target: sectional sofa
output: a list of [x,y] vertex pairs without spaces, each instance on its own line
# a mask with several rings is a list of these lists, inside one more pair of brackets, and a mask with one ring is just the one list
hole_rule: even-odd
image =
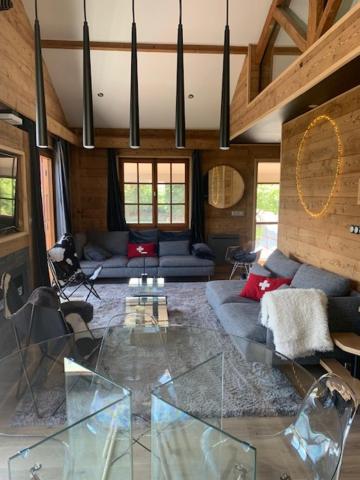
[[[206,258],[200,258],[192,254],[191,242],[188,232],[167,232],[167,236],[155,230],[142,232],[129,232],[125,231],[107,232],[96,232],[78,233],[74,236],[77,254],[80,260],[81,267],[85,273],[90,274],[101,264],[102,268],[99,278],[127,278],[140,276],[144,272],[151,276],[172,277],[210,277],[214,272],[214,261]],[[156,242],[158,256],[128,258],[128,242],[135,243]],[[85,247],[90,244],[98,246],[110,254],[109,258],[98,260],[89,260],[84,257]]]
[[[330,331],[354,332],[360,334],[360,293],[351,290],[351,280],[338,275],[306,264],[302,264],[287,257],[280,250],[276,250],[268,259],[263,268],[255,265],[254,272],[265,276],[292,278],[291,287],[296,288],[317,288],[323,290],[328,295],[328,314]],[[230,334],[245,337],[258,342],[265,343],[273,347],[273,341],[272,332],[261,325],[259,317],[261,307],[259,302],[245,298],[239,296],[240,292],[245,284],[245,280],[225,280],[223,281],[211,281],[207,283],[206,293],[208,301],[213,308],[224,329]]]

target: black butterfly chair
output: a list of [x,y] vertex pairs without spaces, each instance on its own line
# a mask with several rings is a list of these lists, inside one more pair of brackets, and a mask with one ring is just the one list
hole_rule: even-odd
[[[63,299],[67,300],[83,285],[88,291],[86,302],[92,293],[96,298],[101,299],[94,286],[94,284],[102,269],[102,265],[96,268],[91,275],[87,275],[82,271],[75,247],[75,243],[72,235],[66,233],[61,238],[48,252],[48,263],[53,281],[53,285],[57,290],[59,294]],[[66,292],[67,287],[76,286],[70,293]]]

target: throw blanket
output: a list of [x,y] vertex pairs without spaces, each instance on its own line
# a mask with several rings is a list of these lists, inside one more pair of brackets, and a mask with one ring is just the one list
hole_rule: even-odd
[[261,302],[261,323],[266,327],[272,330],[274,338],[275,349],[280,353],[292,359],[299,357],[310,356],[316,351],[322,352],[326,351],[333,350],[333,343],[331,339],[328,325],[327,312],[327,297],[325,293],[320,290],[314,289],[293,289],[289,288],[269,292],[264,295]]

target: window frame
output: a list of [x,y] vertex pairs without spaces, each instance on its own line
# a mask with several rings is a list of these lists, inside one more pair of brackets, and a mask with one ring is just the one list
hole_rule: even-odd
[[[125,215],[125,198],[124,163],[150,163],[152,166],[152,223],[128,223],[129,227],[138,229],[157,228],[160,230],[168,230],[169,228],[173,230],[181,230],[189,227],[189,209],[190,203],[189,190],[190,192],[189,183],[189,164],[190,162],[188,157],[178,157],[174,158],[168,157],[157,158],[137,157],[118,157],[119,173],[118,173],[120,182],[122,187],[122,203],[124,207],[124,217]],[[185,209],[185,223],[158,223],[158,194],[157,190],[158,184],[158,172],[157,165],[163,163],[168,163],[171,165],[170,176],[170,181],[169,185],[183,184],[184,183],[172,182],[172,164],[185,164],[185,202],[180,204],[171,202],[172,198],[172,190],[170,187],[170,205],[184,205]],[[127,182],[125,183],[140,185],[140,182]],[[139,218],[139,209],[140,203],[137,203],[138,209],[138,220]],[[172,217],[172,209],[170,214]]]
[[279,228],[279,221],[280,205],[279,203],[278,222],[272,222],[268,221],[264,222],[257,222],[257,199],[258,185],[279,185],[279,201],[280,199],[281,178],[278,182],[259,182],[258,180],[259,164],[264,163],[277,163],[281,164],[280,160],[276,162],[276,159],[259,159],[255,164],[255,179],[256,179],[254,187],[254,195],[255,199],[254,204],[255,204],[254,211],[254,246],[256,246],[257,238],[257,226],[266,225],[277,225]]

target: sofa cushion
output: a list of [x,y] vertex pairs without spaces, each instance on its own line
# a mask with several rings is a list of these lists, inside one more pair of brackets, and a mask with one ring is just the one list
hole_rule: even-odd
[[258,301],[267,293],[277,289],[283,285],[289,285],[291,282],[291,278],[271,278],[258,275],[251,273],[248,279],[241,292],[240,291],[240,296]]
[[235,335],[259,342],[264,343],[266,342],[267,329],[261,325],[258,321],[259,310],[260,308],[259,304],[250,304],[228,303],[220,306],[216,312],[220,322],[227,333],[231,335]]
[[159,255],[160,257],[165,256],[176,256],[189,255],[189,241],[187,240],[181,240],[177,241],[160,241],[159,244]]
[[159,241],[173,241],[186,240],[190,241],[191,237],[191,230],[187,230],[183,231],[159,231]]
[[87,243],[87,235],[84,233],[76,233],[74,236],[75,247],[77,255],[80,260],[84,258],[83,255],[83,249],[84,247]]
[[360,296],[347,296],[343,297],[328,297],[328,310],[329,328],[331,332],[354,332],[360,335],[360,318],[359,314],[360,302]]
[[134,243],[153,243],[157,244],[158,243],[158,239],[159,233],[158,229],[150,229],[146,230],[140,230],[138,231],[134,230],[130,230],[129,235],[129,242]]
[[290,278],[294,277],[294,276],[300,267],[301,263],[291,259],[284,255],[280,250],[276,249],[269,257],[265,263],[265,267],[276,276]]
[[201,259],[191,255],[182,255],[184,256],[176,255],[172,255],[168,256],[164,256],[160,257],[159,262],[160,267],[211,267],[215,264],[213,261],[205,259]]
[[199,258],[203,258],[213,260],[215,260],[216,256],[214,253],[207,244],[203,243],[197,243],[192,245],[192,254]]
[[113,268],[126,267],[128,264],[128,260],[127,256],[115,255],[109,259],[105,260],[102,264],[104,269],[105,268]]
[[88,232],[87,235],[88,241],[98,245],[104,248],[109,251],[113,255],[119,255],[126,256],[127,252],[129,232],[125,231],[115,231],[113,232]]
[[156,267],[159,265],[159,261],[158,257],[136,257],[129,259],[127,266],[127,267],[131,268],[132,267],[138,267],[143,268],[144,266],[147,267]]
[[86,270],[85,274],[86,273],[93,272],[97,267],[103,264],[103,262],[96,261],[92,260],[81,260],[80,262],[80,266],[82,270]]
[[290,285],[295,288],[314,288],[322,290],[326,295],[339,297],[348,295],[350,292],[350,288],[351,284],[350,280],[336,274],[310,265],[304,264],[300,268],[295,275]]
[[88,243],[84,246],[83,251],[83,255],[86,260],[103,261],[111,257],[113,255],[105,249],[98,245],[92,243]]
[[141,257],[153,257],[157,255],[156,250],[156,244],[154,243],[128,243],[128,252],[127,254],[128,258]]
[[254,301],[243,297],[240,297],[239,293],[242,289],[246,282],[245,280],[218,280],[214,281],[207,282],[206,289],[206,293],[207,299],[209,303],[215,310],[221,305],[225,303],[253,303],[258,304]]
[[271,277],[272,274],[268,269],[261,265],[257,263],[254,263],[251,268],[249,272],[256,275],[260,275],[264,277]]

